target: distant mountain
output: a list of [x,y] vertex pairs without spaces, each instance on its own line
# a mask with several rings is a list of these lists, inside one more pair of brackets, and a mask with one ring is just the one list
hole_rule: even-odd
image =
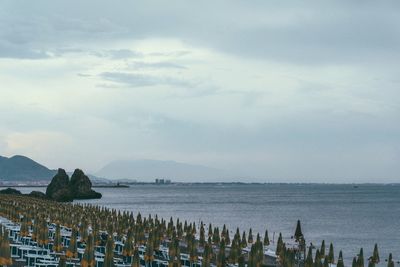
[[138,181],[144,181],[148,182],[158,178],[170,179],[174,181],[215,181],[215,179],[221,179],[224,175],[224,171],[217,169],[199,165],[195,165],[171,161],[149,160],[134,160],[130,161],[114,161],[104,167],[94,175],[98,177],[103,177],[113,179],[134,179]]
[[29,158],[24,156],[17,155],[9,158],[0,156],[0,180],[7,181],[27,181],[50,180],[54,176],[56,172],[55,170],[51,170]]
[[[111,180],[105,178],[101,178],[91,174],[86,174],[90,179],[90,181],[94,184],[102,184],[113,183],[113,181],[109,181]],[[72,176],[73,172],[68,172],[66,173],[70,176]]]

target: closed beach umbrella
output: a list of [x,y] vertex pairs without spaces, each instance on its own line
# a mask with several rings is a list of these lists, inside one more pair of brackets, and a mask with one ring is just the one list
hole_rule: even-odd
[[66,256],[69,258],[76,258],[77,256],[77,231],[75,227],[73,227],[72,230],[70,241],[68,248],[66,252]]
[[375,264],[380,262],[379,252],[378,250],[378,246],[379,245],[375,244],[373,252],[372,260]]
[[242,234],[241,247],[243,248],[247,247],[247,245],[246,234],[244,230]]
[[226,265],[225,247],[225,242],[223,239],[220,243],[220,245],[217,258],[217,267],[225,267]]
[[203,222],[201,222],[200,229],[199,243],[201,247],[204,247],[205,243],[205,231],[204,227]]
[[[10,266],[12,265],[12,261],[10,247],[7,230],[3,230],[0,247],[0,265],[5,266]],[[1,225],[0,228],[2,228]]]
[[112,236],[108,236],[107,242],[106,245],[106,252],[104,260],[104,267],[113,267],[114,265],[114,242]]
[[58,224],[57,223],[56,228],[54,239],[53,250],[58,253],[62,251],[61,233],[60,230],[60,224]]
[[264,237],[264,243],[263,241],[264,245],[265,246],[269,246],[270,244],[268,233],[268,229],[267,231],[266,229]]
[[127,257],[132,256],[134,248],[133,243],[133,230],[131,228],[128,230],[127,237],[127,238],[124,244],[123,251],[123,256]]
[[133,253],[133,257],[131,267],[140,267],[140,261],[139,252],[137,247],[136,246]]
[[94,242],[93,237],[90,233],[87,239],[86,246],[81,262],[81,266],[84,267],[95,267],[96,265],[94,253],[94,248],[93,244]]
[[202,262],[202,267],[210,267],[210,258],[211,260],[210,251],[210,244],[208,243],[206,243],[204,247],[203,257]]
[[48,230],[47,221],[44,219],[43,219],[39,227],[39,230],[38,243],[40,246],[44,246],[48,244]]
[[302,238],[303,238],[303,234],[302,233],[300,220],[298,220],[297,223],[295,231],[295,240],[298,241]]
[[248,236],[248,244],[252,244],[253,242],[253,238],[252,229],[250,228]]
[[60,257],[59,264],[58,262],[58,267],[66,267],[66,260],[64,256]]
[[389,256],[387,267],[394,267],[394,262],[392,258],[392,253],[390,253]]
[[328,255],[328,262],[332,264],[333,262],[334,264],[334,250],[333,245],[331,242],[330,245]]
[[361,248],[358,256],[357,263],[357,267],[364,267],[364,261],[363,248]]
[[309,247],[308,253],[305,261],[305,267],[313,267],[312,249],[312,247]]
[[320,255],[322,259],[323,257],[324,259],[326,250],[325,245],[325,240],[322,240],[321,246],[320,249]]
[[29,231],[28,220],[27,216],[24,216],[23,220],[21,224],[20,231],[20,235],[21,237],[25,237],[29,235]]
[[344,265],[342,251],[340,251],[339,254],[337,265],[337,267],[344,267]]

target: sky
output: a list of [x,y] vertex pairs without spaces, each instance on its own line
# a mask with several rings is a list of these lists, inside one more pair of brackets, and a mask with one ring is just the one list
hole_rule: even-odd
[[95,172],[111,161],[142,159],[171,160],[221,169],[237,174],[235,180],[277,182],[400,182],[400,1],[189,1],[93,1],[41,1],[0,0],[0,155],[7,156],[18,154],[26,155],[51,168],[82,169]]

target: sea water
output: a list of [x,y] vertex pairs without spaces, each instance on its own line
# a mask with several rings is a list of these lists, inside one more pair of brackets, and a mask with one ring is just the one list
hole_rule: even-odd
[[[400,260],[400,185],[384,185],[380,184],[358,185],[306,184],[199,184],[141,185],[137,184],[127,188],[95,188],[104,195],[102,199],[82,201],[78,202],[97,204],[116,209],[130,211],[144,215],[157,215],[168,220],[172,217],[193,222],[198,226],[200,221],[204,222],[208,228],[208,223],[221,227],[225,224],[230,229],[231,239],[238,226],[241,231],[252,229],[254,236],[259,233],[263,236],[266,228],[268,230],[270,239],[276,242],[280,231],[286,240],[290,240],[294,233],[297,220],[301,221],[302,229],[308,246],[311,242],[318,248],[324,239],[327,252],[331,241],[335,247],[335,258],[342,249],[347,266],[362,246],[366,260],[371,255],[375,243],[377,243],[380,251],[381,260],[386,259],[391,251],[395,260]],[[383,261],[380,265],[386,265]]]

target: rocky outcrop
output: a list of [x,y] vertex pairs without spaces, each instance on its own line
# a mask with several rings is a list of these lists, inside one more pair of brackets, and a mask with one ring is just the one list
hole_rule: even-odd
[[8,188],[6,189],[0,190],[0,194],[18,195],[19,195],[23,194],[18,190],[12,188]]
[[69,182],[69,177],[65,171],[66,170],[64,170],[60,168],[57,173],[53,178],[48,186],[46,190],[46,196],[51,199],[58,201],[64,202],[68,202],[73,200],[73,197],[68,188]]
[[79,169],[76,169],[71,177],[71,178],[70,182],[68,186],[71,193],[74,199],[92,199],[101,198],[102,196],[101,194],[91,189],[92,185],[92,184],[89,178],[85,175],[83,171]]
[[48,199],[48,198],[43,192],[35,191],[30,192],[32,193],[26,194],[22,194],[19,190],[12,188],[8,188],[6,189],[0,190],[0,194],[16,195],[25,196],[31,197],[44,199]]
[[92,185],[90,179],[86,176],[82,170],[76,169],[70,179],[64,169],[59,169],[57,173],[53,178],[51,182],[48,186],[46,190],[46,196],[51,199],[61,202],[69,202],[75,199],[91,199],[100,198],[103,196],[101,194],[91,189]]
[[24,195],[26,196],[44,199],[54,200],[60,202],[70,202],[76,199],[96,199],[102,197],[101,193],[92,190],[92,184],[89,178],[85,175],[83,171],[79,169],[76,169],[70,179],[66,172],[62,169],[58,169],[57,174],[53,178],[47,188],[45,193],[37,191],[33,191],[28,194],[23,194],[19,191],[15,189],[11,188],[0,190],[0,194]]

